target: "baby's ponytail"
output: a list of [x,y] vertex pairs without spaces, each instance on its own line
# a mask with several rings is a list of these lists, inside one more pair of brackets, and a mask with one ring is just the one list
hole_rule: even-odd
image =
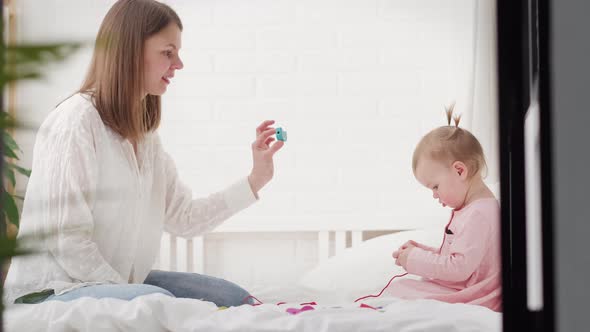
[[[442,126],[433,130],[424,136],[415,148],[412,160],[412,166],[415,173],[419,161],[422,157],[426,156],[434,160],[449,163],[456,161],[461,161],[470,167],[471,175],[480,174],[481,176],[487,167],[481,144],[473,134],[467,130],[459,127],[461,118],[461,114],[453,114],[455,110],[455,101],[445,108],[447,126]],[[453,120],[454,126],[451,125]]]
[[445,111],[447,119],[447,125],[450,126],[451,126],[451,119],[453,119],[455,124],[455,127],[458,129],[461,118],[461,114],[455,115],[453,117],[453,115],[455,104],[454,100],[449,106],[445,107]]

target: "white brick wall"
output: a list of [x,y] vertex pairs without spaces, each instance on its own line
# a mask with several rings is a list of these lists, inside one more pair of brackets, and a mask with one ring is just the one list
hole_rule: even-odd
[[[285,228],[296,229],[298,224],[321,226],[331,229],[353,225],[356,219],[366,228],[389,229],[444,223],[448,211],[439,209],[429,193],[414,180],[410,167],[412,150],[420,136],[428,130],[444,123],[443,106],[456,98],[458,110],[466,106],[472,63],[473,1],[466,0],[166,0],[179,14],[184,23],[182,56],[186,67],[177,74],[164,98],[164,119],[161,129],[163,142],[176,161],[181,175],[197,195],[206,195],[249,173],[251,167],[250,144],[254,138],[254,128],[265,119],[274,119],[289,132],[289,142],[276,156],[276,177],[261,193],[262,199],[254,206],[228,221],[220,230],[244,230],[254,224],[259,229],[289,221]],[[214,234],[206,243],[206,272],[227,277],[249,286],[275,278],[261,264],[270,258],[277,265],[297,247],[310,249],[314,242],[306,238],[259,237],[233,235],[223,244],[223,234]],[[92,41],[102,18],[113,0],[24,0],[20,2],[21,41],[81,39]],[[45,83],[22,85],[18,95],[22,118],[38,124],[55,104],[79,86],[89,61],[91,50],[87,49],[66,64],[55,66]],[[33,133],[18,136],[25,151],[24,165],[30,165]],[[257,269],[240,273],[245,256]],[[296,276],[309,267],[309,262],[302,262],[292,271]]]
[[[168,0],[168,4],[177,9],[186,27],[183,34],[185,69],[178,74],[165,98],[165,119],[161,132],[163,139],[179,163],[179,170],[198,193],[220,188],[230,180],[229,175],[245,175],[251,170],[248,150],[256,124],[267,118],[274,119],[289,132],[289,142],[276,158],[276,178],[261,194],[263,208],[254,208],[235,217],[223,229],[247,229],[249,222],[261,223],[261,216],[276,216],[275,223],[285,216],[325,216],[325,227],[336,227],[339,222],[338,216],[352,213],[365,216],[363,223],[385,228],[395,228],[395,215],[408,215],[399,211],[403,207],[422,217],[433,217],[433,223],[446,214],[413,179],[410,167],[411,152],[420,135],[435,125],[444,124],[443,105],[454,99],[464,98],[467,90],[473,14],[471,1],[378,1],[356,0],[337,1],[315,0],[254,1]],[[185,157],[195,146],[215,151],[215,158]],[[276,196],[289,198],[290,204],[263,204],[265,200],[281,201]],[[371,218],[378,215],[392,216],[391,220]],[[217,170],[223,167],[228,170],[221,175]],[[196,70],[191,69],[191,62],[196,64]]]
[[[185,22],[184,40],[186,69],[165,98],[167,105],[174,103],[176,109],[168,109],[161,136],[169,146],[179,144],[186,147],[173,150],[174,158],[184,160],[179,171],[189,174],[196,165],[202,173],[185,178],[196,191],[205,193],[222,186],[234,176],[246,175],[250,168],[248,146],[252,139],[255,126],[264,119],[274,119],[289,132],[289,142],[276,158],[276,177],[261,194],[262,201],[228,221],[221,230],[272,228],[284,223],[285,228],[307,227],[346,228],[358,223],[377,229],[416,227],[429,223],[444,223],[448,211],[438,208],[428,192],[415,182],[410,167],[413,148],[420,136],[434,126],[443,124],[443,105],[458,98],[458,107],[465,103],[471,53],[472,1],[377,1],[357,0],[335,1],[190,1],[168,0]],[[253,287],[263,282],[273,284],[292,281],[313,264],[292,266],[288,262],[297,243],[310,251],[317,244],[302,234],[266,236],[254,235],[210,236],[206,242],[206,271]],[[175,119],[189,127],[199,109],[192,105],[197,101],[211,104],[212,121],[193,121],[193,130],[187,128],[179,134]],[[191,145],[208,146],[209,151],[215,151],[215,158],[183,157]],[[190,20],[200,8],[210,8],[211,18],[198,23]],[[206,60],[203,73],[191,72],[190,63],[195,56]],[[209,129],[207,138],[195,133],[205,128]],[[194,97],[174,102],[177,95]],[[272,273],[282,268],[281,278]],[[248,257],[246,266],[239,265]]]

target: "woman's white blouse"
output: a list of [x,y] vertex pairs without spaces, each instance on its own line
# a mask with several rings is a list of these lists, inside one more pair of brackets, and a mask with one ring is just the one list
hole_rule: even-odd
[[86,285],[104,283],[142,283],[150,271],[158,254],[163,230],[182,237],[191,237],[209,231],[237,212],[254,203],[256,199],[246,178],[206,198],[193,199],[191,190],[180,181],[173,161],[163,149],[157,133],[149,134],[137,147],[137,158],[131,143],[105,126],[87,94],[76,94],[59,105],[45,120],[38,132],[34,149],[32,171],[24,201],[19,238],[27,234],[41,235],[52,231],[55,235],[35,242],[35,247],[44,251],[39,255],[13,258],[5,284],[5,300],[10,304],[19,296],[51,288],[58,294]]

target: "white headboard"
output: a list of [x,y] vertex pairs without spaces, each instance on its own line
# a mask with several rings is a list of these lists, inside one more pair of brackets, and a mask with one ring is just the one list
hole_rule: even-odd
[[[164,233],[161,242],[161,247],[160,254],[154,266],[154,268],[172,271],[204,273],[205,249],[205,236],[200,236],[189,239],[185,239]],[[331,253],[338,254],[348,247],[353,247],[359,245],[363,240],[363,230],[321,230],[319,231],[314,231],[317,235],[318,261],[321,262],[329,258]],[[347,240],[348,236],[351,239],[349,244]],[[332,236],[335,241],[330,241]]]

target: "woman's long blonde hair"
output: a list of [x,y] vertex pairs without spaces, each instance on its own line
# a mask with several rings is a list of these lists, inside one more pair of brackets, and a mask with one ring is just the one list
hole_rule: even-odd
[[124,138],[137,142],[143,138],[145,134],[156,129],[159,125],[161,117],[161,96],[150,95],[144,96],[144,46],[146,39],[166,28],[170,24],[174,22],[182,31],[183,27],[180,19],[173,9],[166,5],[153,0],[119,0],[110,9],[103,20],[96,39],[93,57],[89,70],[79,92],[88,94],[92,96],[93,103],[105,124]]

